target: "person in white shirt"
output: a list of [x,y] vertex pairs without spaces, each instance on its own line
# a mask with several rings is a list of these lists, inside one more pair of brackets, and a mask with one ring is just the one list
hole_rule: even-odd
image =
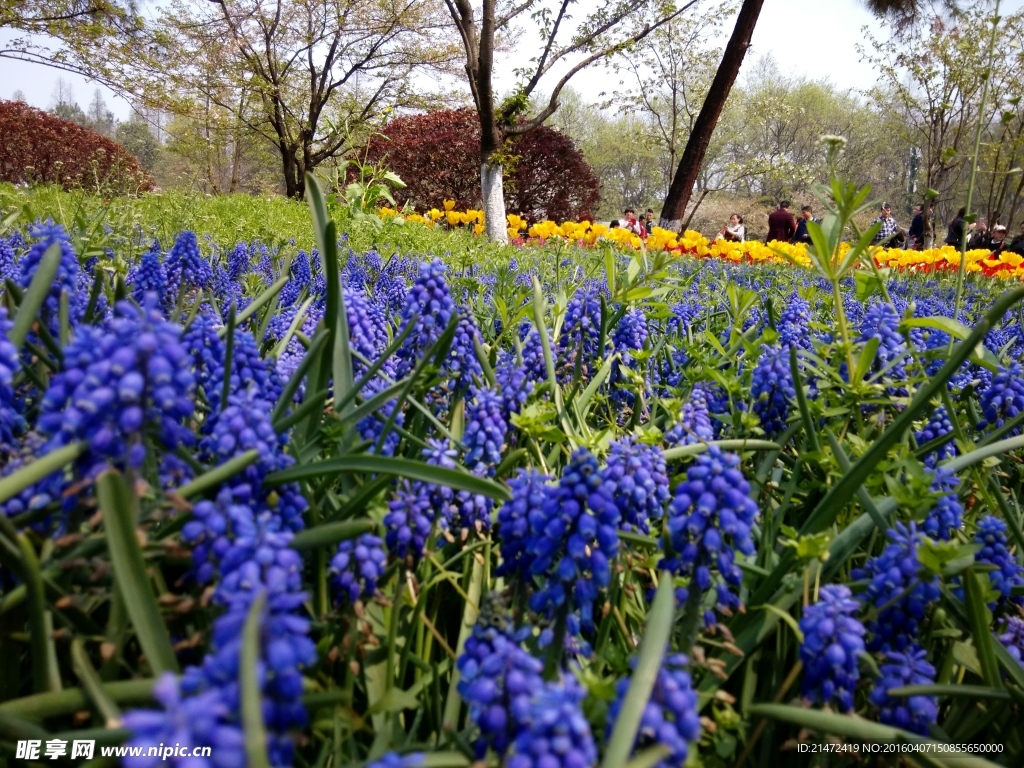
[[745,228],[743,224],[743,218],[738,214],[732,214],[728,223],[722,227],[716,239],[737,242],[744,242],[745,238]]

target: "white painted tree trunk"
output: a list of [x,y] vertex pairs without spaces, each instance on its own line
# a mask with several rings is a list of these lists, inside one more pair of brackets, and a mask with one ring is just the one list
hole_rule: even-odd
[[486,233],[490,241],[506,244],[508,240],[506,217],[506,210],[503,191],[503,170],[501,164],[490,164],[485,162],[481,164],[481,183],[483,210],[485,218]]
[[681,219],[674,220],[670,220],[659,218],[658,227],[674,232],[680,232],[683,223]]

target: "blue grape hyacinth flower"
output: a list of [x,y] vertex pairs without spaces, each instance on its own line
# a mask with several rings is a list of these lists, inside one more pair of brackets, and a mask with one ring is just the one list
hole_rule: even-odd
[[166,309],[168,305],[167,278],[164,268],[160,260],[159,242],[155,242],[142,256],[132,281],[132,295],[137,303],[144,303],[146,294],[151,292],[156,294],[161,307]]
[[1010,655],[1024,668],[1024,619],[1017,616],[1013,616],[1008,618],[1001,634],[997,637]]
[[938,577],[925,574],[917,555],[918,548],[926,537],[914,523],[907,524],[899,523],[887,532],[891,542],[880,555],[867,561],[864,566],[853,570],[851,574],[855,580],[867,579],[869,583],[861,598],[864,603],[880,609],[876,617],[868,622],[867,628],[871,636],[868,646],[869,651],[903,651],[915,642],[929,606],[940,597]]
[[109,460],[121,467],[139,468],[146,455],[145,433],[148,428],[157,434],[163,449],[173,451],[179,446],[192,444],[194,436],[186,422],[193,415],[195,380],[179,327],[166,321],[152,303],[140,308],[121,301],[114,317],[102,327],[80,326],[64,351],[64,368],[53,377],[41,403],[38,427],[56,446],[87,439],[91,450],[82,461],[91,465],[90,473]]
[[613,488],[602,480],[596,458],[587,449],[579,449],[572,456],[557,485],[549,488],[539,508],[532,509],[529,514],[530,533],[526,548],[530,561],[529,574],[543,578],[543,585],[530,599],[530,608],[551,618],[560,611],[579,611],[583,628],[589,631],[593,628],[593,607],[600,590],[608,586],[611,576],[611,563],[618,551],[619,512],[613,498]]
[[926,652],[915,644],[909,646],[903,653],[890,651],[886,655],[886,663],[880,667],[881,675],[869,696],[870,702],[879,708],[879,719],[881,723],[889,725],[924,736],[929,735],[929,726],[937,722],[938,710],[937,697],[920,695],[908,696],[890,696],[889,691],[894,688],[912,685],[934,685],[936,673],[934,667],[926,661]]
[[[1007,422],[1019,416],[1024,410],[1024,365],[1014,362],[1006,367],[1000,367],[988,386],[982,391],[979,403],[983,418],[978,428],[989,426],[1001,427]],[[1019,426],[1010,431],[1010,435],[1018,435],[1021,431]]]
[[989,515],[981,518],[978,522],[974,540],[982,548],[975,555],[976,562],[994,566],[994,570],[988,571],[988,577],[994,589],[998,592],[1003,600],[1012,600],[1018,603],[1024,602],[1024,598],[1011,596],[1013,588],[1024,584],[1024,570],[1017,558],[1011,551],[1007,536],[1007,526],[1006,522],[994,516]]
[[[691,677],[687,669],[688,659],[683,653],[669,653],[663,660],[658,670],[653,689],[643,711],[634,746],[634,754],[654,745],[664,745],[670,752],[653,768],[682,768],[686,763],[690,745],[699,738],[701,731],[697,693],[693,690]],[[608,711],[608,734],[610,735],[621,711],[631,678],[623,678],[617,682],[616,696]]]
[[349,539],[341,542],[329,566],[338,595],[342,601],[351,603],[371,597],[376,590],[377,582],[383,574],[386,562],[386,555],[380,538],[370,533],[365,533],[354,539]]
[[587,692],[572,675],[563,674],[561,681],[546,683],[532,698],[524,727],[516,737],[504,768],[592,768],[597,763],[598,753],[589,724],[580,707]]
[[179,234],[164,263],[164,269],[166,274],[168,290],[172,296],[176,296],[183,285],[190,288],[209,288],[213,279],[213,272],[210,264],[201,255],[195,232],[184,231]]
[[0,307],[0,455],[17,453],[15,437],[23,431],[25,424],[21,411],[21,405],[17,397],[14,384],[15,378],[21,368],[17,348],[7,339],[13,323],[7,319],[6,308]]
[[854,705],[853,695],[859,678],[859,657],[865,650],[865,626],[855,617],[860,605],[846,585],[826,585],[820,591],[818,601],[806,608],[798,626],[805,637],[800,648],[800,658],[804,665],[803,695],[811,701],[829,705],[835,702],[844,713],[850,711]]
[[19,276],[16,283],[24,290],[29,287],[47,250],[56,244],[60,251],[60,259],[56,275],[48,291],[43,305],[50,316],[50,331],[56,331],[61,293],[67,294],[69,304],[71,322],[77,321],[84,307],[78,285],[80,270],[79,262],[71,243],[69,234],[62,226],[54,224],[52,220],[44,223],[37,223],[30,226],[28,230],[34,241],[30,248],[23,254],[18,263]]
[[[749,496],[750,486],[739,467],[739,457],[712,445],[707,453],[701,454],[687,470],[686,479],[677,486],[673,500],[669,504],[664,533],[672,546],[672,554],[663,559],[662,565],[677,574],[692,576],[693,582],[690,587],[704,592],[711,587],[715,570],[722,580],[717,584],[717,609],[726,615],[740,607],[739,590],[742,584],[742,573],[735,562],[736,553],[749,556],[756,552],[751,530],[758,514],[758,507]],[[704,618],[707,623],[714,623],[713,613],[709,611]]]
[[[950,436],[953,431],[953,427],[949,415],[944,406],[939,406],[932,413],[923,429],[915,433],[915,440],[920,447],[941,437]],[[923,459],[926,466],[934,467],[940,462],[946,459],[951,458],[957,454],[956,443],[951,439],[937,449],[926,454]]]
[[543,685],[543,663],[523,649],[521,643],[530,633],[529,627],[515,631],[504,621],[488,621],[482,618],[475,626],[457,663],[460,676],[458,692],[469,708],[469,716],[481,733],[474,746],[477,758],[482,760],[489,749],[502,757],[528,721],[531,699]]
[[939,495],[935,503],[921,524],[922,530],[930,537],[940,540],[948,540],[954,531],[959,530],[962,525],[963,509],[956,490],[960,481],[953,473],[940,467],[935,470],[931,490]]
[[751,394],[754,399],[753,410],[760,420],[762,427],[768,436],[776,436],[785,429],[791,406],[797,396],[792,376],[789,347],[765,344],[752,375]]
[[649,529],[648,520],[661,519],[670,496],[666,464],[663,453],[658,447],[640,443],[635,439],[629,436],[612,441],[605,466],[601,470],[602,479],[614,489],[614,498],[621,517],[623,530],[647,533]]
[[552,478],[535,469],[525,469],[519,468],[515,477],[508,481],[512,497],[498,510],[497,533],[502,561],[496,572],[500,576],[514,575],[522,577],[528,574],[532,560],[528,550],[530,542],[530,514],[535,511],[542,514],[541,508],[548,491],[548,481]]

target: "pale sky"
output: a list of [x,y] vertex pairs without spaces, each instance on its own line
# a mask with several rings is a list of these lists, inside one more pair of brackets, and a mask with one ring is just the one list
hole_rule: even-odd
[[[766,52],[774,57],[784,73],[816,79],[826,78],[841,88],[866,89],[874,83],[875,75],[870,65],[860,61],[854,46],[863,39],[861,30],[866,24],[880,37],[887,36],[881,25],[865,8],[863,0],[765,0],[753,39],[753,46],[744,61],[744,70]],[[83,78],[43,66],[0,59],[0,98],[10,98],[17,89],[23,91],[31,104],[44,109],[50,107],[55,84],[59,76],[72,83],[76,100],[86,109],[96,86]],[[580,73],[571,82],[571,86],[587,98],[597,101],[599,93],[612,87],[607,71],[599,66]],[[128,104],[102,88],[109,108],[123,121],[130,113]],[[1024,0],[1003,0],[1000,10],[1005,13],[1021,10]],[[497,66],[496,71],[508,71],[510,67]],[[725,32],[731,32],[731,24]]]

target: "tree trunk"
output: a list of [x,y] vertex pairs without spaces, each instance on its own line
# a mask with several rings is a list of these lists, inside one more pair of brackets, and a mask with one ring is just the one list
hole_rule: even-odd
[[294,198],[301,198],[304,193],[304,185],[302,185],[297,172],[297,164],[293,155],[289,148],[280,145],[279,149],[281,153],[283,176],[285,184],[285,193],[287,197]]
[[486,233],[489,240],[503,244],[508,243],[508,235],[506,223],[506,210],[503,189],[503,169],[501,163],[490,163],[485,160],[481,164],[481,180],[482,206],[485,218]]
[[674,232],[679,230],[698,175],[713,134],[750,43],[764,0],[744,0],[732,34],[729,40],[707,96],[695,121],[662,209],[659,225]]

